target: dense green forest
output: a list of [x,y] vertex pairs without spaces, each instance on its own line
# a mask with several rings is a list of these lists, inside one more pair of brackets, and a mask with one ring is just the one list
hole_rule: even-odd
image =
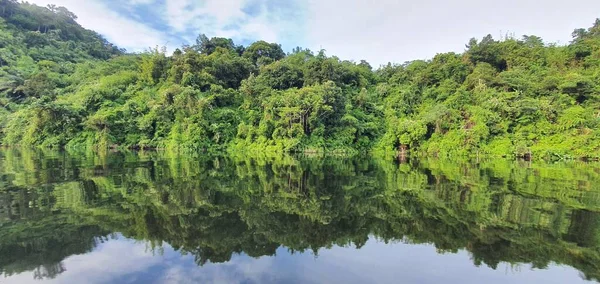
[[354,153],[374,150],[380,153],[437,156],[466,156],[485,155],[558,159],[600,157],[600,20],[596,20],[591,28],[574,30],[571,44],[561,46],[545,42],[537,36],[471,39],[463,53],[443,53],[429,59],[372,68],[366,61],[354,62],[300,48],[286,54],[278,44],[258,41],[248,46],[237,45],[230,39],[200,35],[195,44],[181,47],[170,54],[158,47],[141,54],[131,54],[112,45],[97,34],[78,26],[75,15],[61,6],[40,7],[11,0],[1,0],[0,5],[0,139],[2,145],[80,148],[161,148],[175,151],[318,152]]
[[441,253],[454,253],[467,249],[474,264],[497,268],[503,261],[515,266],[527,263],[542,269],[555,263],[573,266],[587,279],[600,280],[600,193],[595,189],[600,181],[600,165],[572,162],[545,164],[499,160],[479,163],[445,163],[436,159],[401,164],[361,157],[315,159],[230,157],[226,158],[178,156],[160,152],[74,155],[56,151],[23,151],[11,149],[0,151],[0,271],[5,276],[35,270],[35,277],[53,277],[68,269],[60,262],[70,255],[90,252],[100,243],[119,234],[146,243],[157,252],[166,244],[183,254],[192,254],[198,264],[228,262],[234,255],[243,253],[252,257],[272,255],[282,246],[292,252],[314,252],[337,246],[362,247],[370,237],[383,241],[433,245]]

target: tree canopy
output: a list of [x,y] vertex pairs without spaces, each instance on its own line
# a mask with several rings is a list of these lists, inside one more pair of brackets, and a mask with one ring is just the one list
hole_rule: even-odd
[[318,52],[297,48],[287,55],[279,44],[258,41],[247,46],[236,45],[231,39],[199,35],[195,44],[177,49],[172,55],[157,47],[140,54],[128,53],[109,43],[95,32],[84,29],[77,24],[75,15],[64,8],[52,5],[44,7],[13,1],[2,1],[0,7],[0,142],[4,145],[26,145],[48,147],[101,148],[164,148],[179,151],[205,151],[242,150],[276,152],[333,152],[352,153],[375,150],[384,153],[406,152],[412,155],[449,156],[489,155],[511,157],[562,158],[600,158],[600,20],[596,20],[591,28],[574,30],[572,43],[563,46],[547,43],[537,36],[471,39],[463,53],[441,53],[429,60],[417,60],[401,64],[389,64],[373,69],[367,61],[354,62],[327,55],[324,50]]

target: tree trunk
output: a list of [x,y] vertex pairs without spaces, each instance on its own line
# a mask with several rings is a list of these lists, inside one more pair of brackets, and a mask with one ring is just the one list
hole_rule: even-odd
[[407,145],[400,145],[398,150],[399,150],[398,154],[398,158],[400,162],[404,162],[406,161],[406,157],[407,155],[408,149]]

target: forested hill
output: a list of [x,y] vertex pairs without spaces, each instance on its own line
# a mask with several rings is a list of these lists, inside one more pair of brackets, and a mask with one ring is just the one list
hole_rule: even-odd
[[300,152],[304,151],[351,152],[374,150],[392,155],[398,151],[409,155],[452,156],[485,155],[513,157],[532,155],[536,158],[599,158],[600,151],[600,19],[591,28],[574,30],[572,43],[564,46],[547,43],[537,36],[509,37],[496,41],[490,36],[469,41],[463,54],[449,53],[439,54],[430,60],[418,60],[402,64],[390,64],[374,69],[366,62],[344,61],[326,54],[298,48],[287,55],[278,44],[259,41],[247,46],[236,45],[230,39],[199,36],[195,44],[183,47],[170,54],[159,48],[140,54],[128,54],[109,43],[97,34],[78,26],[75,15],[61,7],[43,7],[0,0],[0,140],[3,146],[31,146],[79,148],[165,148],[178,151],[221,151]]

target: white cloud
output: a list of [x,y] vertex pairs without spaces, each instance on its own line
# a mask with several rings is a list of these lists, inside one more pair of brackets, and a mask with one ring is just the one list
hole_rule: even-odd
[[[27,0],[31,3],[43,6],[50,4],[55,4],[58,6],[64,6],[78,16],[78,22],[84,27],[95,31],[103,35],[111,42],[130,51],[142,51],[147,48],[164,45],[169,41],[169,37],[164,33],[139,22],[120,15],[114,11],[110,10],[107,6],[99,1],[93,0],[88,0],[84,1],[78,0]],[[129,0],[140,4],[151,1],[145,0]]]
[[[148,0],[126,0],[124,5],[119,7],[125,10],[128,15],[118,13],[103,0],[30,0],[30,2],[42,6],[53,4],[66,7],[78,16],[78,21],[82,26],[96,31],[104,36],[110,41],[131,51],[141,51],[150,47],[167,45],[169,50],[173,49],[183,43],[193,43],[198,34],[203,33],[210,37],[215,36],[233,38],[237,43],[258,40],[265,40],[271,42],[277,42],[290,38],[290,32],[296,39],[302,36],[293,32],[300,25],[296,24],[300,19],[287,16],[285,9],[279,9],[272,11],[265,0],[170,0],[166,1]],[[144,18],[135,10],[144,5],[159,18]],[[244,8],[251,4],[255,12],[251,15],[244,12]],[[151,26],[157,23],[167,29],[159,30]]]
[[[169,51],[183,42],[193,43],[198,34],[203,33],[210,37],[215,36],[232,38],[237,43],[259,40],[281,43],[286,50],[299,46],[311,48],[316,51],[324,47],[329,55],[336,55],[343,59],[359,60],[366,59],[375,66],[389,62],[403,62],[408,60],[432,58],[436,53],[452,51],[462,52],[470,37],[480,38],[489,33],[497,38],[510,32],[518,37],[524,34],[538,35],[548,42],[568,43],[572,29],[590,26],[598,15],[600,0],[571,0],[568,4],[561,0],[547,0],[541,5],[538,0],[450,0],[446,1],[430,0],[379,0],[298,0],[283,2],[263,0],[125,0],[120,10],[128,10],[130,15],[116,13],[102,0],[29,0],[40,5],[52,3],[66,7],[79,16],[78,21],[85,27],[99,32],[112,42],[131,51],[139,51],[149,47],[169,45]],[[250,16],[243,9],[250,5],[253,11]],[[143,11],[154,15],[136,13]]]
[[129,4],[134,5],[146,5],[150,4],[154,2],[154,0],[129,0]]
[[[280,17],[268,10],[265,1],[235,0],[207,0],[203,1],[185,0],[170,0],[166,2],[164,17],[165,22],[176,32],[180,34],[184,34],[188,41],[193,41],[198,34],[203,33],[209,36],[216,36],[232,38],[235,40],[244,40],[248,39],[257,40],[264,40],[274,42],[278,41],[285,32],[284,28],[288,27],[288,23],[297,20]],[[249,4],[253,4],[258,11],[257,15],[249,15],[242,10]]]
[[338,56],[344,59],[366,59],[376,66],[387,63],[430,58],[437,53],[451,51],[462,52],[470,37],[482,37],[489,33],[498,38],[509,31],[519,37],[524,34],[534,34],[540,36],[549,42],[567,42],[573,29],[581,27],[589,27],[597,16],[600,9],[600,1],[592,0],[573,0],[566,2],[562,0],[549,0],[541,2],[537,0],[508,0],[504,1],[480,0],[452,0],[448,1],[430,0],[384,0],[380,1],[360,0],[347,1],[337,0],[308,0],[307,39],[308,46],[312,49],[325,48],[329,54]]
[[173,28],[175,32],[185,32],[191,29],[205,28],[210,29],[218,29],[231,23],[242,21],[245,15],[242,11],[246,0],[230,0],[226,1],[214,0],[201,1],[187,0],[171,0],[166,2],[165,19],[169,26]]

